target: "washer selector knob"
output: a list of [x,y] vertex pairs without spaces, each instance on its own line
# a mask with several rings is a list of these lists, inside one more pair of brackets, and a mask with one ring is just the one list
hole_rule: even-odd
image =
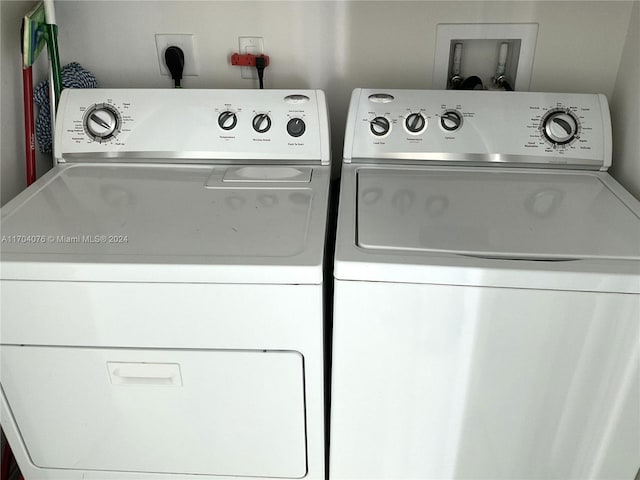
[[294,137],[298,137],[302,136],[305,132],[306,128],[305,122],[300,118],[291,118],[287,124],[287,132],[290,136]]
[[268,131],[271,127],[271,120],[268,114],[262,113],[254,116],[252,123],[253,128],[256,132],[260,133],[264,133]]
[[405,126],[408,132],[415,134],[421,133],[426,127],[426,120],[424,116],[420,113],[412,113],[406,117],[405,122]]
[[113,105],[103,103],[94,105],[88,109],[84,116],[84,128],[86,133],[94,140],[100,142],[109,140],[118,134],[121,124],[121,118],[117,109]]
[[462,123],[462,115],[458,111],[454,110],[448,110],[443,112],[440,118],[440,123],[442,128],[448,132],[452,132],[457,130],[461,127]]
[[374,118],[374,119],[370,121],[370,130],[373,135],[378,136],[383,136],[389,133],[391,126],[390,122],[387,118],[382,116],[379,116]]
[[221,113],[218,118],[218,123],[220,127],[224,130],[232,130],[237,124],[237,117],[235,113],[227,110]]
[[552,143],[556,145],[564,145],[571,142],[578,135],[578,121],[574,115],[567,110],[561,110],[559,111],[552,111],[547,114],[543,120],[543,126],[542,131],[544,136]]

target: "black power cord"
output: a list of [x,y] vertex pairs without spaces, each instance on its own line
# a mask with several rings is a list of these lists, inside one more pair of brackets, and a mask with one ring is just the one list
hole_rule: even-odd
[[259,81],[259,88],[262,89],[264,88],[263,80],[265,67],[266,67],[266,60],[264,56],[256,56],[255,59],[257,73]]
[[181,82],[184,66],[184,53],[178,46],[170,46],[165,51],[164,58],[165,56],[165,62],[174,82],[176,88],[181,88]]

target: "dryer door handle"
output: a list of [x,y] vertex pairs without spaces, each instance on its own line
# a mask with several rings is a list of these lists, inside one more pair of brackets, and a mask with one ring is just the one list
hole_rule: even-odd
[[107,366],[112,385],[151,385],[182,386],[182,381],[179,364],[137,362],[133,363],[117,362],[107,362]]

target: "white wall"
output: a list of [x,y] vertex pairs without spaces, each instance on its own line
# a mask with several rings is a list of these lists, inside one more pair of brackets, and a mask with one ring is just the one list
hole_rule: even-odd
[[[201,75],[184,79],[184,88],[253,88],[256,82],[241,79],[239,69],[229,65],[229,57],[237,48],[238,35],[264,36],[265,50],[272,58],[265,74],[266,88],[320,88],[326,90],[331,114],[334,160],[337,164],[341,158],[344,126],[349,96],[354,87],[430,88],[435,47],[435,30],[438,23],[480,22],[484,23],[505,22],[539,23],[539,33],[534,62],[531,89],[547,91],[602,92],[610,97],[614,91],[618,67],[625,42],[633,2],[599,1],[386,1],[159,1],[56,1],[62,64],[76,60],[95,73],[101,87],[168,87],[171,81],[159,74],[154,33],[192,33],[196,35]],[[16,160],[2,152],[3,184],[13,185],[19,178],[4,178],[4,171],[12,172],[18,168],[4,165]],[[3,192],[2,203],[9,199],[9,193]],[[3,49],[3,99],[5,57]]]
[[633,194],[640,200],[640,2],[635,2],[623,52],[614,92],[611,100],[612,122],[614,138],[614,152],[611,173],[619,181]]

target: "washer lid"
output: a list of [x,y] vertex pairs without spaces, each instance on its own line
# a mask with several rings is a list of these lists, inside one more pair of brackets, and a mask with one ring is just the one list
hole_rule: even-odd
[[[302,173],[309,173],[306,181],[291,182],[279,181],[283,168],[263,166],[259,169],[275,168],[273,174],[261,173],[270,179],[260,182],[224,181],[230,166],[123,165],[75,164],[56,168],[2,209],[2,279],[191,282],[270,283],[321,283],[329,167],[303,168]],[[286,169],[288,181],[296,168],[292,166]]]
[[640,218],[611,191],[596,174],[571,172],[473,171],[440,170],[430,171],[363,168],[357,171],[357,214],[356,243],[360,248],[402,252],[441,252],[488,258],[547,260],[602,259],[640,259]]

